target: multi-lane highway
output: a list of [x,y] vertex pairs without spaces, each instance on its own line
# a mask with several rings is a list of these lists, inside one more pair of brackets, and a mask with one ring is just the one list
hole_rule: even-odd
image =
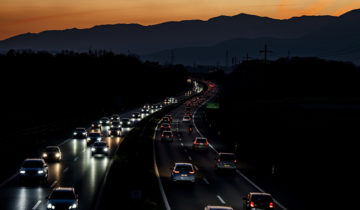
[[[249,192],[256,192],[263,191],[258,186],[246,177],[237,169],[232,173],[220,173],[216,171],[216,160],[218,152],[229,152],[227,151],[218,151],[216,146],[210,144],[210,149],[207,151],[195,151],[192,149],[194,138],[202,136],[195,124],[195,132],[189,133],[189,123],[194,124],[194,122],[183,122],[182,119],[185,113],[185,104],[169,113],[173,116],[172,129],[176,137],[173,143],[161,141],[161,131],[157,130],[154,135],[156,160],[156,164],[158,168],[160,179],[163,187],[162,189],[164,193],[163,200],[169,205],[166,207],[174,210],[188,209],[186,210],[197,209],[202,209],[207,205],[213,205],[230,206],[236,209],[243,209],[243,197],[246,197]],[[192,163],[196,171],[196,183],[193,185],[186,183],[174,183],[171,179],[171,170],[175,162],[185,162]],[[287,209],[276,200],[276,209]]]

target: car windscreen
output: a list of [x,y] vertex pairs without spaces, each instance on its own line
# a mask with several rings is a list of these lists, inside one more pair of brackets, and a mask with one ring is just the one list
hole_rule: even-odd
[[271,201],[272,202],[273,202],[271,196],[265,195],[252,195],[251,200],[252,201],[260,207],[267,207]]
[[199,143],[206,143],[208,141],[204,138],[198,138],[197,141]]
[[60,150],[58,148],[52,147],[48,147],[47,149],[46,147],[46,152],[57,152]]
[[175,170],[180,171],[192,171],[192,167],[189,165],[177,165],[175,169]]
[[172,132],[164,132],[163,134],[166,136],[171,136],[172,134]]
[[83,129],[76,129],[76,132],[85,132],[87,130]]
[[106,143],[104,142],[98,142],[94,143],[94,146],[106,146]]
[[68,200],[72,199],[72,200],[76,199],[74,193],[71,191],[55,191],[51,194],[50,199],[53,199]]
[[23,164],[23,168],[42,168],[43,166],[43,162],[41,161],[25,161]]
[[220,157],[221,160],[224,161],[234,161],[235,160],[235,156],[232,154],[221,154]]
[[90,133],[89,136],[91,138],[101,137],[100,133]]

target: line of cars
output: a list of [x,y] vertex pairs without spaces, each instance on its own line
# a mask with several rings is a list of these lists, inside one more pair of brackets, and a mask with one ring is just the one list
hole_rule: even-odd
[[[275,208],[274,203],[272,196],[268,193],[258,192],[250,192],[247,196],[243,198],[243,208],[246,210],[258,210],[273,209]],[[195,183],[196,179],[196,172],[192,163],[180,162],[176,162],[171,169],[171,180],[175,182],[184,181],[192,183]],[[208,98],[214,95],[216,91],[216,85],[210,82],[207,84],[209,88],[205,91],[203,96],[195,97],[185,102],[185,112],[182,121],[186,124],[191,122],[193,116],[192,112],[192,108],[200,105]],[[215,165],[216,171],[235,171],[237,168],[237,161],[235,153],[224,152],[220,152],[215,159],[216,163]],[[210,146],[207,137],[195,137],[192,148],[195,150],[201,150],[208,151]],[[227,206],[219,206],[209,205],[205,207],[205,210],[231,210],[234,208]],[[190,123],[189,127],[189,133],[192,134],[192,126]]]
[[[103,137],[122,137],[126,131],[130,131],[135,124],[139,122],[145,117],[162,109],[163,108],[162,104],[148,105],[149,104],[143,106],[139,112],[132,113],[130,118],[120,118],[120,115],[115,114],[110,117],[104,117],[97,121],[91,124],[90,128],[88,129],[81,127],[75,129],[72,134],[72,138],[76,140],[85,140],[88,147],[90,148],[92,157],[98,155],[107,156],[109,153],[109,148]],[[53,162],[60,162],[62,159],[62,154],[59,146],[47,146],[44,150],[40,158],[28,158],[24,160],[19,172],[19,181],[21,185],[28,181],[44,184],[48,184],[48,180],[49,170],[48,163]],[[73,187],[58,187],[53,189],[49,196],[46,197],[47,201],[46,209],[78,209],[79,206],[78,197]]]

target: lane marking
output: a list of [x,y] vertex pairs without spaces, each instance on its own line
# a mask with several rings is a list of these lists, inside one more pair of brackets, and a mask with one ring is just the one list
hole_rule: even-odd
[[63,173],[65,173],[70,169],[68,167],[64,169]]
[[78,156],[74,158],[74,162],[78,160],[79,158],[79,156]]
[[38,209],[36,208],[40,205],[41,201],[40,200],[38,201],[37,202],[35,205],[32,209],[33,210]]
[[195,170],[198,171],[199,171],[199,169],[195,164],[194,166]]
[[184,145],[182,142],[181,144],[182,148]]
[[82,152],[85,152],[86,150],[86,148],[84,148]]
[[205,183],[209,185],[210,184],[206,178],[203,178],[203,180]]
[[57,183],[56,179],[52,184],[51,187],[52,188],[54,188]]
[[220,201],[222,204],[226,204],[226,203],[218,194],[217,197]]
[[14,174],[3,182],[3,183],[0,184],[0,188],[4,186],[9,182],[14,179],[14,178],[18,176],[18,173],[16,173]]
[[188,156],[188,158],[191,162],[192,160],[191,156]]

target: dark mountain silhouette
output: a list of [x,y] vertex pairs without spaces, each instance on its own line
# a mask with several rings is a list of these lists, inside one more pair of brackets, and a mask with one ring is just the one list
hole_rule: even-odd
[[148,59],[166,62],[170,60],[170,50],[173,49],[175,63],[191,64],[195,62],[199,64],[214,64],[218,61],[224,65],[225,51],[229,50],[230,56],[243,56],[247,52],[253,57],[259,57],[259,51],[263,46],[265,42],[272,48],[274,57],[287,55],[289,49],[292,55],[309,55],[331,57],[342,59],[347,58],[352,61],[356,60],[359,40],[357,34],[356,22],[360,21],[360,10],[353,10],[339,17],[331,16],[304,16],[281,20],[245,14],[241,14],[233,16],[219,16],[206,21],[198,20],[191,20],[175,22],[167,22],[155,25],[145,26],[134,24],[102,25],[87,29],[74,29],[46,31],[37,34],[29,33],[15,36],[0,42],[0,51],[6,52],[10,49],[23,49],[44,50],[52,52],[58,52],[62,50],[70,50],[82,52],[92,49],[110,50],[117,53],[135,53],[143,56]]
[[145,26],[134,24],[101,25],[88,29],[76,29],[45,31],[37,34],[31,33],[24,34],[7,39],[0,42],[0,50],[7,50],[11,48],[18,49],[26,49],[56,51],[64,50],[87,51],[91,48],[96,49],[110,50],[124,53],[129,51],[140,54],[149,53],[172,48],[211,45],[227,40],[237,38],[252,38],[265,37],[288,38],[299,37],[327,24],[334,22],[338,18],[329,16],[322,16],[314,17],[306,16],[284,20],[280,20],[244,14],[240,14],[235,16],[221,16],[209,19],[208,21],[195,20],[191,20],[176,22],[168,22],[149,26]]
[[[195,63],[200,64],[216,64],[225,65],[226,53],[228,50],[229,58],[236,57],[241,61],[248,52],[251,59],[260,59],[264,57],[259,51],[264,48],[265,42],[272,52],[269,58],[276,59],[280,57],[295,56],[315,56],[327,59],[349,61],[360,64],[360,29],[359,25],[360,19],[360,10],[353,10],[315,29],[305,34],[300,37],[294,38],[264,37],[260,38],[241,38],[229,40],[210,46],[171,49],[176,59],[175,63],[191,64]],[[165,50],[160,52],[152,54],[148,54],[143,57],[146,59],[153,60],[157,60],[161,62],[169,62],[170,50]],[[289,19],[303,22],[307,19],[316,20],[317,17],[301,17]]]

